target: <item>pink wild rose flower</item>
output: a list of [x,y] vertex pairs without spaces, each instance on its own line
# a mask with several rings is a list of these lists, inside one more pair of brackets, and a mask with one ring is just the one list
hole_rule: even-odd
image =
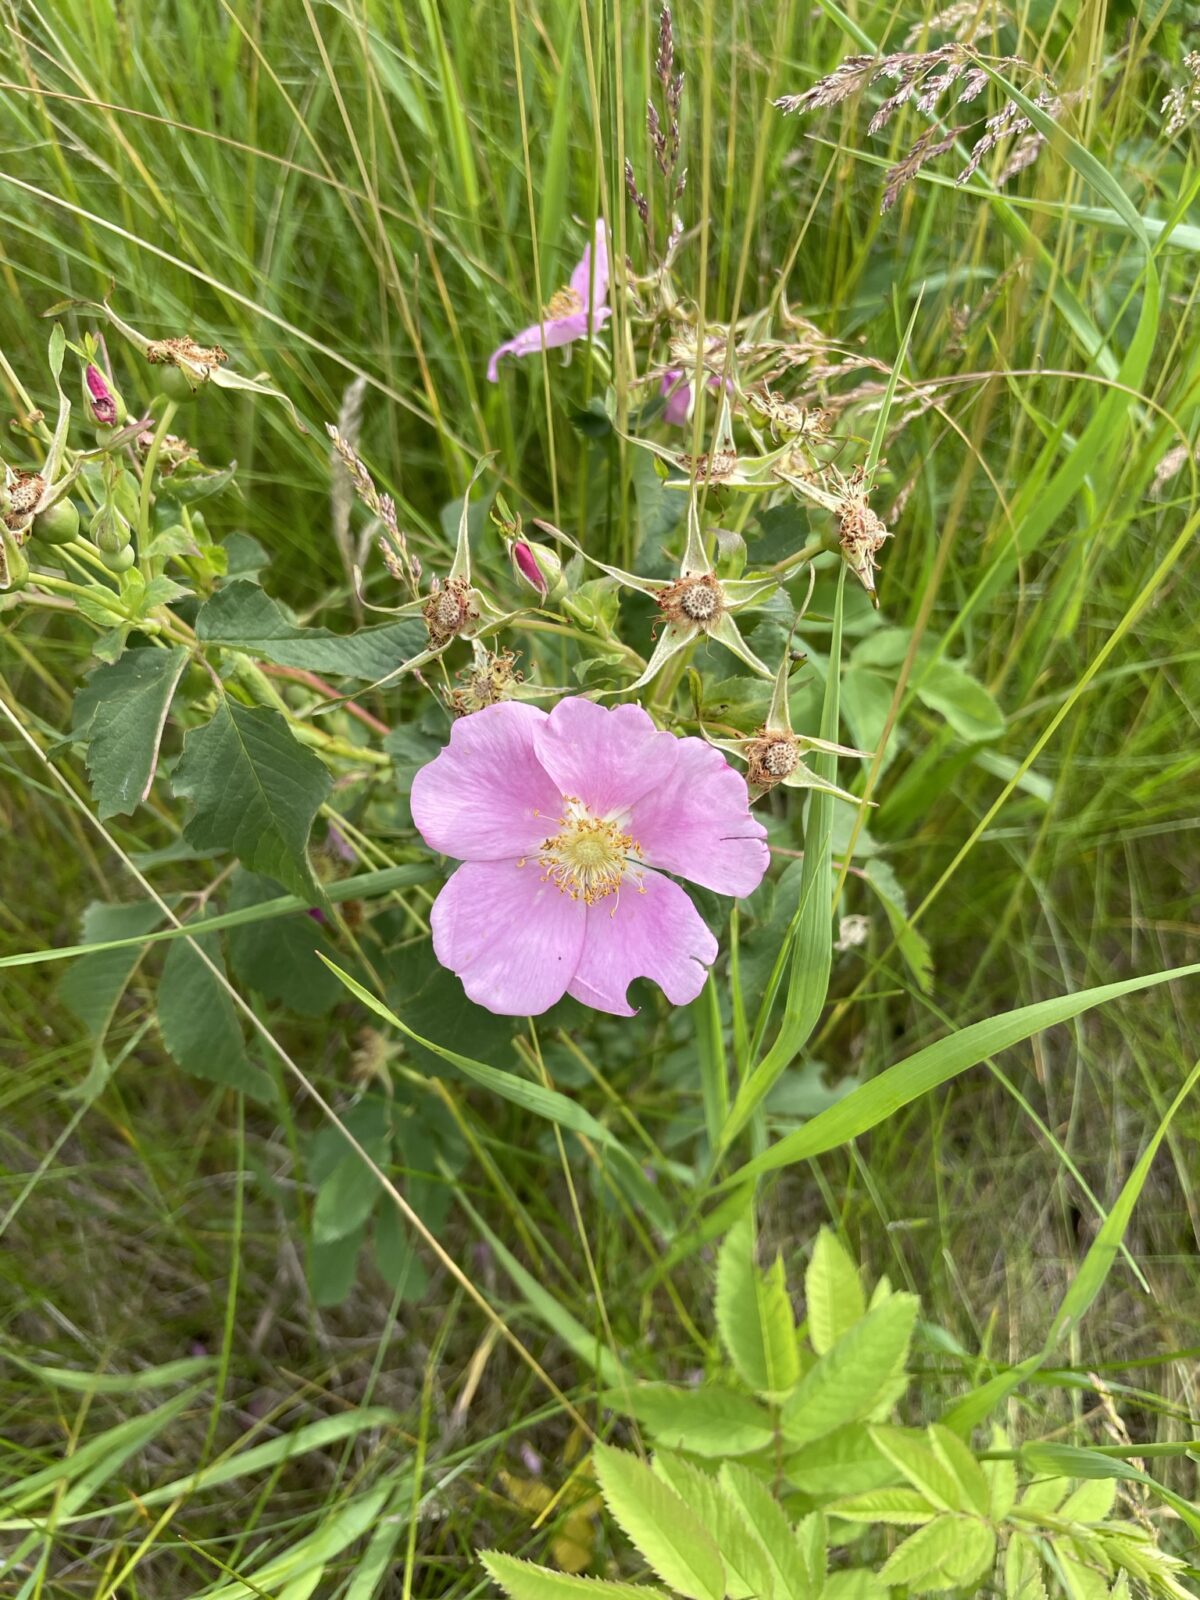
[[582,258],[572,273],[569,285],[554,294],[538,322],[519,332],[491,355],[487,371],[488,382],[496,383],[499,377],[498,362],[504,354],[521,357],[538,351],[563,346],[584,338],[601,327],[611,314],[608,304],[609,268],[606,226],[602,219],[596,222],[593,242],[586,247]]
[[633,704],[609,708],[571,696],[546,713],[525,702],[500,702],[455,722],[449,745],[416,775],[410,800],[414,821],[431,849],[462,861],[437,898],[430,918],[437,960],[459,976],[470,999],[499,1015],[539,1015],[568,993],[587,1005],[622,1016],[635,1015],[625,995],[635,977],[650,977],[676,1005],[696,999],[717,953],[717,944],[687,895],[668,873],[729,896],[746,896],[758,886],[769,864],[764,827],[750,814],[747,784],[718,751],[702,740],[659,731],[645,711]]

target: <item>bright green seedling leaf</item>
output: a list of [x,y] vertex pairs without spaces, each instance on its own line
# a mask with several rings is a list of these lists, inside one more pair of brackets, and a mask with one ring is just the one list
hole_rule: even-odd
[[188,658],[187,650],[146,648],[126,651],[114,662],[96,667],[74,697],[73,736],[86,742],[86,760],[98,813],[103,818],[130,814],[147,798],[152,784],[169,707]]
[[769,1412],[752,1398],[713,1383],[693,1389],[663,1383],[641,1383],[614,1389],[603,1395],[605,1405],[637,1419],[659,1446],[687,1451],[701,1457],[720,1458],[751,1454],[768,1446],[775,1436]]
[[779,1503],[762,1480],[740,1463],[726,1462],[721,1466],[718,1482],[723,1491],[738,1508],[766,1553],[773,1579],[776,1600],[811,1600],[810,1576],[793,1528]]
[[616,1137],[582,1107],[559,1092],[461,1055],[417,1034],[382,1002],[330,960],[320,957],[342,984],[377,1016],[462,1072],[465,1077],[527,1111],[600,1143],[624,1151]]
[[621,1583],[566,1574],[496,1551],[483,1551],[480,1558],[491,1577],[512,1600],[657,1600],[662,1593],[651,1586]]
[[400,620],[342,635],[324,628],[300,626],[290,611],[250,580],[241,579],[228,583],[204,603],[197,616],[196,633],[202,643],[219,645],[283,666],[370,682],[380,679],[425,647],[428,633],[420,619]]
[[283,716],[273,710],[245,707],[224,697],[210,722],[186,735],[183,756],[173,775],[175,794],[194,801],[194,811],[183,833],[190,844],[203,851],[230,851],[245,866],[277,881],[312,905],[324,898],[313,877],[306,852],[314,815],[330,793],[332,782],[322,762],[294,739]]
[[903,1370],[918,1306],[915,1296],[895,1294],[854,1324],[806,1373],[781,1412],[784,1435],[791,1445],[804,1444],[871,1415]]
[[727,1600],[773,1600],[774,1576],[765,1550],[740,1509],[712,1477],[681,1457],[659,1450],[654,1458],[653,1469],[684,1502],[714,1539],[725,1565]]
[[[170,945],[158,990],[158,1019],[165,1047],[179,1066],[189,1074],[245,1092],[254,1099],[268,1104],[274,1100],[274,1086],[269,1076],[249,1061],[235,1008],[220,980],[192,945],[183,941]],[[196,941],[203,953],[223,972],[219,942],[212,936]]]
[[971,1067],[1053,1025],[1068,1020],[1099,1005],[1164,983],[1200,974],[1200,964],[1193,964],[1060,996],[982,1020],[920,1050],[863,1085],[758,1156],[725,1180],[721,1187],[743,1184],[749,1179],[839,1147],[892,1117],[903,1107]]
[[[331,950],[318,922],[303,911],[289,916],[246,922],[231,929],[227,938],[230,968],[239,981],[269,1000],[277,1001],[302,1016],[320,1016],[331,1010],[342,992],[340,984],[316,953]],[[270,880],[240,869],[233,876],[228,904],[232,911],[273,904],[279,895],[279,887]]]
[[897,1547],[880,1571],[881,1580],[890,1586],[904,1586],[919,1593],[923,1591],[935,1592],[955,1588],[981,1578],[994,1560],[996,1543],[992,1530],[984,1523],[968,1517],[945,1514],[918,1530]]
[[829,1228],[821,1227],[805,1276],[805,1288],[808,1336],[817,1355],[824,1355],[867,1311],[858,1267]]
[[598,1482],[611,1514],[657,1575],[676,1592],[690,1600],[724,1600],[726,1584],[724,1565],[717,1545],[693,1512],[648,1466],[632,1454],[598,1443],[593,1454]]
[[736,1223],[727,1236],[718,1258],[715,1307],[718,1327],[728,1353],[743,1381],[758,1394],[778,1396],[788,1393],[799,1377],[799,1357],[795,1325],[787,1292],[782,1259],[778,1258],[766,1272],[759,1271],[754,1259],[754,1226],[748,1217]]
[[944,1511],[959,1511],[967,1508],[968,1494],[956,1473],[946,1466],[925,1435],[916,1431],[892,1426],[876,1426],[871,1429],[872,1438],[882,1453],[891,1461],[898,1471],[927,1502]]

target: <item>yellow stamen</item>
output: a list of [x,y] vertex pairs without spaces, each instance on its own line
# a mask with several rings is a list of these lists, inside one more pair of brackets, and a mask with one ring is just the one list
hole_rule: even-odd
[[562,287],[553,294],[544,310],[545,320],[556,320],[580,313],[585,309],[581,296],[571,287]]
[[561,892],[592,905],[618,892],[627,869],[636,869],[641,856],[640,847],[623,828],[622,821],[596,816],[575,797],[564,797],[564,814],[559,820],[560,831],[542,842],[539,855],[544,881],[552,882]]

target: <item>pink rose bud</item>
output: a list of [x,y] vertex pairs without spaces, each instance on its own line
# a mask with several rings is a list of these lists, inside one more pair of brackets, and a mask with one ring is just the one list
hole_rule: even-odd
[[121,398],[100,368],[93,363],[88,363],[84,370],[84,398],[95,425],[103,427],[115,427],[125,419],[126,409]]
[[516,575],[543,599],[560,588],[562,583],[562,565],[557,555],[547,547],[533,544],[523,539],[515,539],[510,546],[510,555]]

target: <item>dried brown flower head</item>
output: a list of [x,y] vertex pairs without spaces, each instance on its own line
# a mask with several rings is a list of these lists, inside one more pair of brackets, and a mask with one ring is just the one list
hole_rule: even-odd
[[795,771],[801,760],[800,742],[793,733],[780,729],[773,730],[763,726],[744,747],[748,782],[765,790],[781,782]]
[[7,507],[2,520],[8,529],[18,535],[19,541],[24,536],[45,492],[46,486],[44,478],[37,472],[18,471],[13,473],[6,486]]
[[452,578],[443,585],[435,577],[430,594],[422,610],[428,628],[431,644],[441,646],[464,631],[468,624],[478,619],[479,614],[473,603],[469,581],[463,578]]
[[457,716],[464,716],[511,697],[515,687],[524,681],[524,674],[516,669],[517,656],[510,650],[487,654],[479,651],[472,665],[459,671],[456,675],[457,686],[448,696],[449,704]]
[[196,369],[207,375],[210,369],[225,364],[228,359],[227,353],[219,346],[204,347],[199,345],[189,336],[179,336],[161,340],[149,341],[146,346],[145,355],[149,363]]
[[721,585],[713,573],[705,573],[701,575],[681,578],[658,593],[656,600],[663,615],[668,621],[695,625],[707,630],[717,623],[726,610],[726,604]]

